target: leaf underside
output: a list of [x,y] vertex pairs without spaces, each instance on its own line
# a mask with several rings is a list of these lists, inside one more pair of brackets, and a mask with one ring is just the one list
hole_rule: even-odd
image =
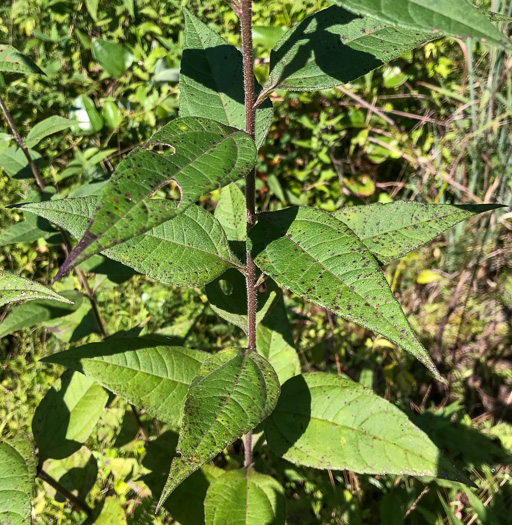
[[209,355],[204,352],[168,345],[163,339],[149,336],[136,338],[123,338],[122,343],[117,339],[106,340],[100,343],[94,343],[46,357],[42,361],[60,364],[72,369],[79,371],[129,402],[145,410],[149,415],[169,424],[179,424],[182,414],[182,409],[188,387],[202,364]]
[[416,357],[440,380],[440,375],[430,357],[413,332],[399,304],[394,297],[379,265],[367,248],[345,224],[323,211],[307,207],[293,207],[284,210],[258,214],[258,224],[250,231],[253,258],[260,269],[282,286],[316,304],[329,309],[342,317],[382,335]]
[[[241,263],[231,251],[223,229],[215,217],[200,207],[192,204],[183,213],[146,232],[112,248],[104,250],[102,254],[162,283],[180,286],[201,286],[213,280],[230,267],[239,267]],[[53,200],[42,203],[24,204],[19,208],[30,211],[51,221],[70,232],[76,238],[81,238],[85,232],[98,203],[98,197],[91,196],[82,198]],[[175,203],[153,199],[147,202],[147,209],[151,211],[154,206],[160,209],[163,205],[174,209]]]
[[241,349],[226,349],[212,356],[203,363],[188,390],[183,413],[183,420],[177,450],[179,456],[173,459],[169,476],[157,507],[162,506],[166,499],[180,483],[204,464],[211,460],[227,446],[255,427],[272,412],[279,396],[279,382],[274,370],[267,361],[255,352]]
[[277,407],[265,423],[265,436],[272,451],[295,464],[322,469],[347,470],[369,474],[389,474],[437,477],[466,483],[468,479],[445,459],[426,434],[414,425],[398,408],[359,384],[344,378],[322,373],[307,373],[288,380],[283,386]]
[[[56,280],[87,258],[141,234],[180,214],[201,196],[242,177],[253,167],[256,159],[256,148],[251,138],[243,132],[208,119],[193,117],[184,117],[172,121],[152,136],[145,148],[158,147],[165,149],[162,153],[143,148],[137,150],[121,162],[102,193],[92,221],[83,237],[75,247],[59,270]],[[178,205],[173,207],[166,202],[147,204],[153,194],[171,182],[176,183],[181,195]]]
[[344,208],[332,214],[336,218],[346,224],[358,237],[382,264],[386,264],[393,260],[401,257],[420,246],[425,244],[450,227],[479,213],[499,208],[501,205],[490,204],[476,205],[442,205],[421,203],[412,201],[398,201],[393,203],[383,204],[378,203],[362,206],[357,206]]

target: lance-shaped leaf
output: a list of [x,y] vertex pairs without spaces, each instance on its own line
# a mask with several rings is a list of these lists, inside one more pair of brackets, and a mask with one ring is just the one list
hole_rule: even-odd
[[36,472],[36,455],[32,444],[27,436],[21,434],[11,441],[0,440],[0,523],[7,525],[29,525],[31,521],[31,502]]
[[77,123],[77,121],[64,118],[56,115],[48,118],[37,124],[31,129],[25,140],[25,144],[28,148],[32,148],[36,146],[45,138],[55,133],[69,128]]
[[[110,249],[105,249],[102,253],[110,258],[132,268],[159,282],[181,286],[201,286],[213,280],[230,267],[242,268],[239,260],[231,251],[222,227],[213,215],[196,205],[190,205],[182,214],[144,233]],[[44,217],[70,232],[75,238],[81,238],[85,232],[99,200],[96,195],[82,198],[62,199],[21,205],[20,208]],[[172,212],[176,207],[175,203],[153,199],[146,202],[149,213],[155,207],[161,209],[162,205],[167,206]]]
[[12,46],[0,44],[0,72],[2,71],[10,73],[16,73],[28,75],[31,74],[45,74],[31,59],[18,51]]
[[366,247],[345,224],[323,211],[307,207],[293,207],[284,210],[259,214],[257,224],[249,233],[253,245],[252,252],[256,263],[263,272],[271,277],[279,284],[314,303],[329,309],[342,317],[380,334],[412,354],[433,372],[439,380],[439,374],[428,354],[416,337],[399,304],[394,297],[379,265]]
[[79,371],[129,402],[141,408],[153,417],[171,424],[179,424],[186,392],[201,365],[209,355],[204,352],[173,346],[166,344],[165,339],[149,336],[136,338],[123,338],[121,343],[118,338],[110,338],[100,343],[94,343],[46,357],[42,361],[60,364],[74,370]]
[[337,376],[320,373],[308,373],[290,379],[283,386],[277,407],[264,424],[267,443],[273,452],[293,463],[320,469],[351,470],[360,473],[409,475],[421,477],[427,476],[467,482],[466,478],[447,461],[425,433],[418,428],[396,407],[359,384]]
[[255,427],[272,412],[279,396],[279,382],[274,370],[266,360],[255,352],[241,349],[227,349],[216,354],[205,361],[194,378],[187,393],[183,414],[183,422],[177,449],[179,456],[173,459],[169,476],[158,505],[159,509],[167,498],[180,483],[204,464],[210,461],[227,446]]
[[62,459],[69,456],[78,450],[87,439],[94,428],[108,400],[108,395],[102,387],[91,379],[72,371],[66,371],[53,385],[36,409],[32,423],[32,429],[39,451],[40,464],[48,458]]
[[[211,307],[219,316],[247,332],[248,323],[247,318],[247,296],[244,277],[238,270],[230,269],[212,282],[206,285],[205,290]],[[256,312],[257,323],[260,323],[274,306],[281,292],[278,286],[272,280],[268,280],[257,292],[257,314]]]
[[71,303],[71,301],[38,283],[22,277],[0,270],[0,306],[14,302],[23,302],[40,299],[50,299],[66,303]]
[[271,363],[278,376],[281,385],[288,379],[300,373],[300,362],[295,348],[292,334],[286,311],[282,294],[280,295],[272,309],[271,314],[267,316],[257,325],[256,340],[257,351]]
[[457,38],[474,38],[498,46],[512,49],[511,42],[475,7],[465,0],[332,0],[356,14],[371,16],[393,27],[402,27],[414,30],[441,34]]
[[248,524],[261,524],[284,525],[286,518],[286,502],[283,487],[272,477],[258,473],[252,468],[244,468],[239,470],[229,471],[212,481],[208,489],[204,503],[205,511],[205,525],[223,525],[227,523]]
[[393,260],[401,257],[420,246],[432,240],[438,235],[452,226],[474,215],[502,207],[495,204],[471,205],[439,205],[422,203],[410,201],[398,201],[393,203],[383,204],[377,203],[364,206],[347,207],[333,213],[335,217],[347,225],[381,263],[386,264]]
[[276,88],[297,91],[305,91],[328,88],[351,81],[434,38],[431,34],[401,28],[397,29],[370,16],[359,17],[337,6],[333,6],[305,19],[283,36],[272,51],[269,77],[264,87],[266,94]]
[[[191,116],[206,117],[239,129],[245,129],[244,83],[242,54],[234,47],[194,16],[188,9],[184,8],[185,25],[183,53],[180,72],[180,116]],[[256,109],[256,143],[259,149],[271,125],[273,114],[271,101],[267,100]],[[260,92],[261,88],[255,78],[256,95]]]
[[[161,154],[145,149],[139,149],[122,161],[102,193],[94,218],[83,237],[60,268],[56,278],[60,277],[82,261],[95,254],[139,235],[180,214],[201,196],[242,177],[253,168],[256,158],[256,148],[252,139],[243,132],[208,119],[187,117],[174,120],[165,126],[151,138],[148,147],[159,145],[168,149]],[[175,182],[180,191],[181,197],[177,207],[170,207],[168,202],[153,203],[149,208],[148,203],[154,193],[171,182]]]

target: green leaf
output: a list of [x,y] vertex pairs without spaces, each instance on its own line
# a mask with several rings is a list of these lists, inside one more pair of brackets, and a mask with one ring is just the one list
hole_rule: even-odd
[[[180,215],[144,233],[110,249],[106,249],[102,253],[110,258],[136,270],[141,273],[160,282],[180,286],[201,286],[213,280],[230,267],[241,267],[241,263],[231,251],[223,229],[215,217],[197,205],[191,205]],[[98,199],[95,195],[86,198],[62,199],[22,205],[20,209],[32,211],[66,229],[76,238],[82,238],[97,206]],[[151,199],[147,203],[147,209],[150,214],[153,209],[161,210],[162,206],[168,206],[173,213],[175,206],[172,202]]]
[[[233,46],[227,42],[195,17],[188,9],[184,8],[185,24],[184,44],[180,75],[180,116],[191,116],[206,117],[239,129],[245,129],[244,87],[242,54]],[[268,100],[256,110],[256,143],[259,149],[268,132],[273,118],[272,103]],[[255,79],[256,94],[260,92],[261,88]]]
[[56,233],[55,231],[50,231],[41,229],[30,221],[26,220],[14,224],[0,232],[0,246],[4,246],[17,243],[32,243],[40,239],[45,239]]
[[434,34],[438,33],[456,38],[474,38],[501,47],[512,48],[510,41],[483,15],[473,6],[464,0],[338,0],[332,0],[356,14],[371,16],[393,27],[401,27],[421,31],[428,31]]
[[241,189],[235,183],[231,183],[220,191],[220,197],[214,212],[215,217],[219,221],[223,228],[229,241],[237,241],[239,242],[246,241],[247,236],[246,215],[246,208],[245,197]]
[[[234,269],[230,269],[212,282],[206,285],[205,290],[211,307],[219,316],[247,332],[247,298],[245,277],[239,271]],[[281,292],[276,284],[272,280],[268,280],[262,290],[257,290],[257,323],[261,322],[267,314],[273,307]]]
[[77,121],[71,120],[58,116],[52,116],[36,124],[30,131],[25,140],[25,144],[28,148],[32,148],[39,144],[40,141],[49,136],[60,131],[67,129],[76,124],[77,124]]
[[344,318],[382,335],[413,355],[432,371],[437,378],[441,378],[429,355],[415,336],[399,304],[394,297],[380,267],[367,248],[345,224],[323,211],[307,207],[293,207],[284,210],[258,214],[258,224],[250,231],[250,238],[253,245],[252,253],[256,263],[263,272],[294,293],[330,310]]
[[33,74],[39,74],[44,75],[45,73],[28,57],[24,55],[11,46],[0,44],[0,72],[15,73],[28,75]]
[[256,339],[257,352],[267,359],[271,364],[279,378],[279,382],[282,384],[288,379],[300,373],[300,362],[295,348],[292,334],[286,311],[282,294],[280,295],[272,309],[271,315],[266,316],[257,326]]
[[0,338],[27,327],[39,325],[45,326],[52,323],[56,319],[68,316],[79,309],[82,304],[83,296],[74,290],[61,292],[61,296],[65,297],[70,304],[56,303],[53,299],[49,300],[35,300],[28,303],[17,306],[11,310],[8,316],[4,319],[0,325]]
[[74,99],[70,113],[70,118],[79,123],[72,127],[73,132],[84,134],[92,134],[101,130],[103,126],[103,120],[100,114],[97,110],[91,98],[84,95],[81,95]]
[[103,105],[101,113],[103,119],[107,125],[112,129],[118,129],[123,119],[120,109],[114,101],[106,101]]
[[253,41],[254,45],[260,45],[269,50],[271,50],[280,39],[287,31],[287,28],[282,26],[253,26],[253,33],[252,31]]
[[106,498],[102,510],[98,517],[94,520],[95,525],[126,525],[127,521],[125,513],[121,504],[120,500],[117,496],[111,496]]
[[244,468],[239,470],[229,471],[212,481],[209,488],[204,502],[205,510],[205,525],[223,525],[227,523],[245,524],[274,525],[284,524],[286,519],[286,502],[283,487],[272,477],[258,473],[252,468]]
[[173,459],[169,476],[158,504],[157,511],[178,485],[200,467],[211,460],[227,446],[255,427],[272,412],[279,396],[279,382],[274,370],[265,359],[255,352],[241,349],[226,349],[208,358],[202,365],[192,382],[187,393],[183,414],[183,420],[177,450],[180,455]]
[[62,459],[69,456],[81,448],[93,430],[108,400],[108,395],[100,385],[83,375],[67,370],[52,386],[36,409],[32,423],[32,429],[39,451],[39,460],[41,464],[48,458]]
[[285,34],[271,52],[269,77],[264,86],[265,93],[277,88],[298,91],[306,91],[329,88],[344,83],[350,82],[389,61],[434,38],[432,34],[424,33],[401,28],[397,30],[369,15],[363,18],[356,16],[337,6],[333,6],[305,19]]
[[320,373],[308,373],[290,379],[283,386],[277,407],[265,423],[265,436],[269,446],[273,452],[293,463],[320,469],[351,470],[359,473],[409,475],[420,477],[428,476],[465,482],[466,480],[441,454],[425,433],[412,424],[404,413],[384,399],[359,384],[337,376]]
[[[193,117],[175,119],[165,126],[151,138],[147,146],[159,145],[167,149],[162,154],[142,148],[135,151],[121,162],[102,194],[94,217],[85,234],[60,268],[56,278],[60,277],[79,263],[91,256],[143,233],[180,214],[201,196],[242,177],[253,168],[256,158],[256,148],[251,138],[243,132],[210,120]],[[174,181],[180,190],[181,198],[177,207],[169,207],[169,202],[153,203],[150,211],[147,205],[154,192]]]
[[170,424],[179,424],[183,405],[188,387],[208,355],[203,352],[169,345],[163,337],[148,336],[136,338],[123,338],[121,345],[119,338],[110,338],[100,343],[94,343],[46,357],[41,361],[60,364],[82,373],[129,402],[144,409],[150,415]]
[[85,3],[87,10],[92,18],[96,23],[97,20],[98,8],[99,0],[85,0]]
[[[20,147],[7,147],[0,155],[0,166],[4,169],[8,176],[18,179],[32,179],[34,176],[27,159]],[[29,149],[28,151],[37,168],[40,166],[42,158],[38,152]]]
[[20,434],[11,441],[0,440],[0,523],[7,525],[29,525],[31,521],[31,503],[33,488],[35,484],[36,466],[36,455],[32,444],[27,436]]
[[433,239],[441,233],[456,224],[474,215],[502,207],[495,204],[469,205],[439,205],[422,203],[411,201],[399,201],[391,203],[383,204],[378,203],[362,206],[347,207],[333,213],[333,216],[347,225],[381,263],[386,264],[393,260],[401,257]]
[[49,299],[66,303],[72,302],[61,295],[54,292],[48,288],[34,281],[0,270],[0,306],[14,302],[25,302],[40,299]]
[[92,53],[94,58],[109,75],[115,78],[120,78],[131,66],[133,62],[133,56],[131,52],[126,49],[123,45],[105,40],[95,38],[92,42]]

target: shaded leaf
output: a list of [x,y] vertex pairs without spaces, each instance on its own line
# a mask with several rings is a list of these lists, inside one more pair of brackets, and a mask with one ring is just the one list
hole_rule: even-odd
[[46,239],[56,233],[55,231],[50,231],[41,229],[30,221],[26,220],[14,224],[5,229],[0,232],[0,246],[4,246],[17,243],[32,243],[40,239]]
[[94,58],[109,75],[116,78],[120,78],[130,67],[133,61],[133,56],[131,52],[126,49],[123,45],[102,39],[95,38],[92,42],[92,53]]
[[434,38],[431,34],[401,28],[397,29],[369,15],[363,18],[355,15],[337,6],[333,6],[305,19],[285,34],[279,41],[271,52],[269,77],[264,86],[265,93],[277,88],[298,91],[306,91],[329,88],[355,79]]
[[52,386],[36,409],[32,423],[32,429],[39,451],[39,457],[40,463],[49,458],[61,459],[69,456],[78,450],[87,439],[94,428],[108,400],[108,395],[99,384],[83,375],[67,370]]
[[96,20],[97,22],[97,18],[98,10],[99,0],[85,0],[85,3],[87,10],[95,22]]
[[[18,179],[32,179],[34,176],[27,159],[21,148],[17,147],[7,147],[0,155],[0,166],[4,169],[8,176]],[[29,149],[28,151],[37,168],[39,167],[42,161],[42,157],[38,152]]]
[[187,393],[183,414],[183,421],[177,449],[179,456],[173,459],[169,476],[161,496],[158,507],[162,506],[167,498],[179,484],[204,464],[210,461],[227,446],[255,427],[272,412],[279,396],[279,382],[274,370],[265,359],[255,352],[241,349],[226,349],[212,356],[204,362],[192,382]]
[[0,306],[14,302],[25,302],[40,299],[52,299],[52,300],[71,304],[70,300],[54,292],[48,288],[34,281],[0,270]]
[[410,475],[420,477],[428,476],[465,482],[466,480],[441,454],[425,433],[411,423],[404,413],[384,399],[376,395],[373,391],[347,379],[322,373],[309,373],[289,379],[283,386],[277,407],[265,423],[265,436],[272,451],[293,463],[320,469],[351,470],[360,473]]
[[25,140],[25,144],[28,148],[32,148],[39,144],[43,139],[55,133],[69,128],[78,122],[58,116],[52,116],[36,124],[30,131]]
[[201,365],[209,357],[207,353],[166,344],[165,338],[148,337],[123,338],[121,346],[117,338],[110,338],[100,343],[93,343],[46,357],[41,361],[59,364],[78,371],[95,380],[109,390],[144,410],[153,417],[172,424],[179,424],[186,393],[189,386]]
[[427,31],[435,34],[439,33],[456,38],[474,38],[501,47],[512,49],[510,41],[476,8],[465,0],[332,0],[356,14],[371,16],[393,27],[402,27],[420,31]]
[[[66,273],[80,262],[97,253],[139,235],[180,214],[202,195],[242,177],[253,167],[256,159],[256,148],[251,138],[243,132],[207,119],[185,117],[170,122],[151,138],[148,147],[156,144],[168,148],[162,155],[145,149],[138,149],[122,161],[104,189],[93,219],[86,232],[59,270],[57,279]],[[171,207],[168,202],[153,203],[149,210],[148,203],[153,193],[170,182],[175,182],[180,190],[181,198],[177,207]]]
[[[230,267],[241,267],[241,263],[231,251],[223,229],[215,217],[197,205],[190,205],[182,214],[154,228],[119,245],[101,252],[106,256],[163,283],[181,286],[201,286],[217,277]],[[68,231],[76,238],[81,238],[86,231],[99,199],[94,195],[86,198],[61,199],[37,203],[20,205],[21,209],[31,211],[55,223]],[[173,212],[176,204],[170,202],[152,199],[147,202],[147,209],[150,214],[155,207],[159,211],[165,205]]]
[[[239,129],[245,129],[244,87],[242,54],[234,47],[196,18],[190,10],[184,8],[185,24],[184,44],[180,75],[180,116],[191,116],[206,117]],[[272,103],[268,100],[256,110],[256,143],[259,149],[268,132],[273,118]],[[259,93],[261,88],[255,79],[255,92]]]
[[440,376],[430,357],[413,332],[399,304],[394,297],[380,267],[366,247],[345,224],[323,211],[307,207],[293,207],[284,210],[258,214],[258,224],[250,231],[253,258],[260,269],[281,285],[312,302],[328,309],[346,319],[382,335],[413,355],[433,372],[439,380]]
[[8,45],[0,44],[0,72],[15,73],[23,74],[27,75],[32,74],[45,74],[31,59],[18,51],[13,47]]
[[284,525],[286,518],[286,502],[283,487],[272,477],[258,473],[252,468],[244,468],[239,470],[229,471],[212,481],[209,488],[204,502],[205,510],[205,525],[223,525],[227,523],[268,525]]
[[73,290],[60,292],[62,296],[69,300],[69,304],[57,303],[53,300],[36,300],[12,308],[8,315],[0,325],[0,338],[22,329],[38,325],[44,326],[50,324],[59,318],[69,316],[80,308],[82,304],[83,296],[79,293]]
[[[239,271],[234,269],[230,269],[225,272],[219,277],[212,282],[206,285],[205,290],[211,307],[219,316],[247,332],[247,298],[245,277]],[[281,292],[276,284],[272,280],[268,280],[265,284],[263,291],[257,290],[257,323],[261,322],[274,305]]]
[[126,516],[120,501],[119,497],[117,496],[111,496],[106,498],[102,509],[100,514],[94,521],[95,525],[123,525],[127,523]]
[[36,455],[32,444],[27,436],[20,434],[11,441],[0,440],[0,523],[7,525],[29,525],[31,521],[31,502],[36,472]]
[[288,379],[300,373],[300,364],[298,355],[295,348],[290,324],[287,315],[282,294],[280,295],[272,309],[271,315],[266,316],[257,326],[256,339],[256,343],[257,351],[270,362],[282,384]]
[[393,260],[401,257],[433,239],[442,232],[461,221],[465,220],[473,215],[502,207],[495,204],[471,205],[441,205],[421,203],[412,201],[398,201],[391,203],[383,204],[377,203],[364,206],[347,207],[333,213],[335,217],[347,225],[367,247],[371,252],[381,263],[386,264]]

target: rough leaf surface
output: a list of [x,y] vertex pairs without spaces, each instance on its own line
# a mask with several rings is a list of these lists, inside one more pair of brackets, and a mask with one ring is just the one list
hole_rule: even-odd
[[499,46],[504,46],[511,50],[511,43],[472,3],[465,0],[332,0],[357,14],[371,16],[391,26],[408,28],[414,30],[436,33],[458,38],[473,38]]
[[279,396],[279,382],[274,370],[267,361],[255,352],[241,349],[227,349],[216,354],[204,362],[193,381],[188,391],[183,412],[183,421],[177,449],[179,456],[173,459],[169,476],[158,505],[162,506],[166,499],[180,483],[204,464],[211,460],[227,446],[254,428],[272,412]]
[[81,372],[134,405],[145,409],[149,415],[169,424],[180,424],[183,405],[188,388],[201,365],[209,355],[207,353],[166,344],[165,338],[148,337],[111,339],[98,343],[94,343],[46,357],[42,361],[60,364]]
[[253,469],[244,469],[229,471],[212,481],[205,498],[205,525],[224,525],[228,523],[235,525],[284,525],[286,518],[286,501],[283,487],[272,477],[258,473]]
[[0,306],[10,303],[17,302],[24,302],[39,299],[50,299],[66,303],[72,303],[67,299],[44,286],[34,281],[0,270]]
[[396,407],[359,384],[343,378],[322,373],[308,373],[290,379],[283,386],[277,407],[265,423],[265,436],[272,451],[295,464],[321,469],[348,470],[360,473],[409,475],[421,477],[428,476],[466,482],[465,477],[456,470],[441,454],[425,433],[418,428]]
[[258,214],[258,224],[251,230],[252,253],[256,263],[263,272],[271,277],[279,284],[314,303],[329,309],[344,318],[380,334],[412,354],[440,378],[439,374],[428,354],[416,337],[399,304],[394,297],[379,265],[367,248],[345,224],[323,211],[307,207],[293,207],[284,210]]
[[[253,167],[256,159],[256,147],[251,138],[243,132],[208,119],[193,117],[183,117],[175,120],[166,125],[151,138],[145,147],[150,148],[160,147],[165,149],[161,153],[147,149],[138,149],[121,162],[102,193],[92,221],[83,237],[60,268],[56,278],[59,278],[83,260],[143,233],[180,214],[197,200],[200,196],[241,178]],[[177,183],[181,196],[178,205],[172,208],[168,202],[154,203],[149,207],[148,202],[156,191],[171,182]]]
[[0,441],[0,521],[1,525],[29,525],[31,521],[31,501],[36,472],[36,455],[32,444],[27,436],[20,434],[11,441]]
[[100,385],[91,379],[81,374],[70,371],[66,371],[52,386],[36,409],[32,423],[32,430],[38,447],[40,463],[49,458],[61,459],[69,456],[81,448],[93,430],[103,411],[108,399],[108,395]]
[[[184,7],[185,24],[184,43],[180,74],[180,116],[193,116],[206,117],[239,129],[245,129],[244,85],[242,55],[239,51],[194,16],[192,12]],[[259,149],[268,132],[273,118],[272,103],[268,99],[256,110],[256,143]],[[258,94],[261,88],[255,78],[255,89]]]
[[[134,269],[159,282],[181,286],[201,286],[213,280],[230,267],[241,267],[241,263],[231,251],[223,228],[214,216],[197,205],[190,205],[182,214],[136,237],[102,252],[106,256]],[[81,238],[85,232],[98,203],[98,196],[56,200],[22,205],[21,209],[30,211],[55,223],[68,231],[76,238]],[[156,200],[149,200],[146,207],[150,212],[155,205],[159,210],[163,204],[172,210],[177,206],[172,202]]]
[[387,62],[434,38],[432,34],[401,28],[396,28],[371,16],[359,17],[337,6],[333,6],[305,19],[283,36],[272,51],[269,77],[264,87],[266,92],[277,88],[298,91],[305,91],[329,88],[352,81]]
[[31,74],[45,74],[30,58],[24,55],[11,46],[0,44],[0,72],[15,73],[28,75]]
[[422,203],[410,201],[398,201],[393,203],[383,204],[377,203],[364,206],[347,207],[333,213],[335,217],[347,225],[359,238],[379,261],[384,264],[401,257],[433,239],[441,233],[456,224],[476,214],[495,209],[501,205],[488,204],[480,205],[439,205]]
[[241,189],[235,183],[231,183],[220,191],[220,197],[214,212],[215,216],[222,226],[229,241],[234,241],[241,242],[245,241],[247,237],[246,214],[246,208],[245,197]]

